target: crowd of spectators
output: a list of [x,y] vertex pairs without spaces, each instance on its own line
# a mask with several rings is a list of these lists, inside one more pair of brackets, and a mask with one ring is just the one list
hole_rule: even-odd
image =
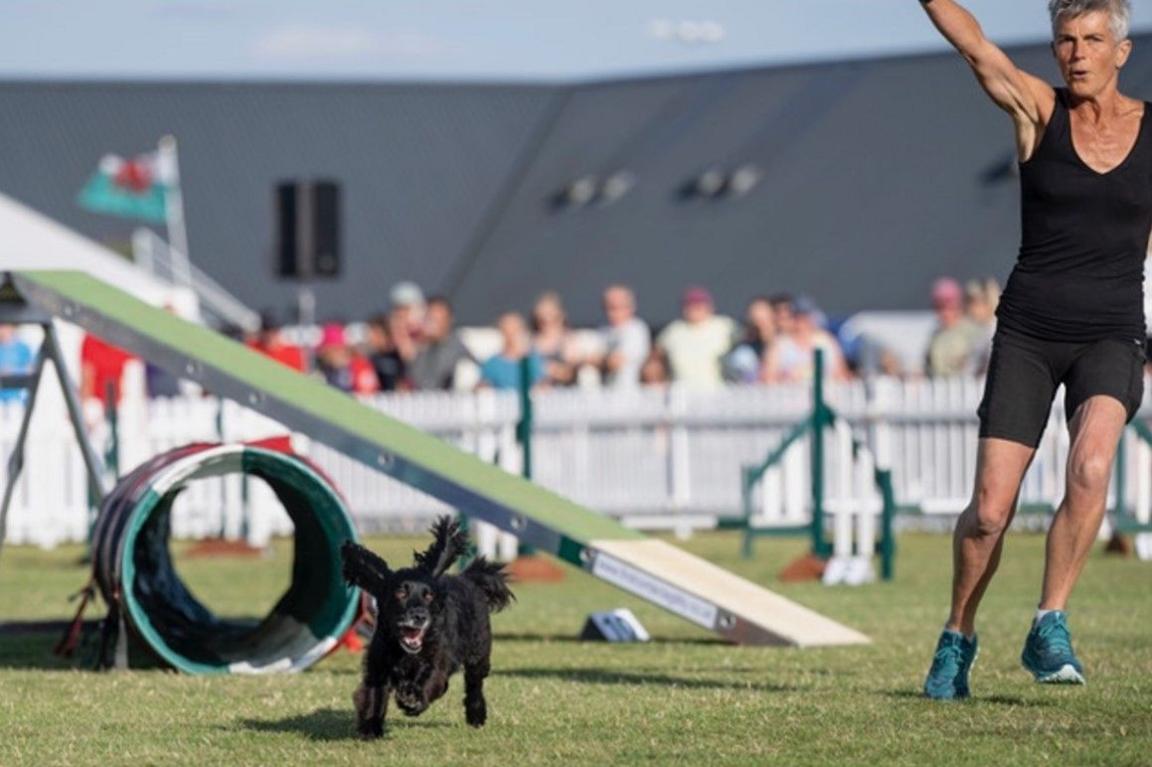
[[[814,350],[823,350],[827,377],[843,381],[860,373],[859,355],[846,354],[823,312],[809,296],[784,294],[754,297],[745,307],[742,323],[718,311],[712,293],[702,286],[689,286],[681,295],[680,316],[654,334],[639,314],[635,292],[627,285],[611,284],[602,293],[603,323],[598,329],[572,329],[560,295],[552,290],[539,295],[527,315],[505,310],[495,320],[488,349],[483,354],[461,337],[450,302],[444,297],[425,298],[419,286],[403,281],[390,290],[388,311],[367,321],[356,335],[339,323],[323,325],[313,367],[330,384],[350,393],[367,394],[383,391],[450,390],[477,388],[517,389],[524,374],[533,387],[544,388],[591,384],[615,388],[676,383],[701,391],[732,384],[766,384],[810,381],[814,374]],[[972,280],[963,286],[953,278],[941,278],[932,285],[931,299],[938,323],[924,354],[924,374],[935,377],[983,373],[990,349],[999,289],[995,279]],[[308,355],[285,343],[274,319],[265,317],[265,329],[248,343],[287,364],[305,370]],[[900,375],[899,365],[886,357],[882,372]]]
[[[317,343],[293,343],[274,314],[264,313],[260,329],[244,338],[245,344],[298,371],[308,371],[349,394],[420,390],[517,389],[525,373],[534,388],[591,385],[620,388],[677,383],[700,391],[732,384],[767,384],[811,381],[815,349],[823,350],[827,377],[843,381],[868,369],[896,375],[903,373],[893,355],[878,354],[882,365],[864,365],[860,343],[841,344],[821,309],[807,296],[782,293],[750,299],[740,322],[718,311],[712,293],[702,286],[689,286],[681,295],[680,316],[654,334],[640,315],[635,292],[628,285],[610,284],[602,293],[603,322],[597,329],[572,329],[560,295],[552,290],[539,296],[527,316],[511,310],[497,316],[494,329],[473,331],[467,343],[456,323],[451,302],[442,296],[426,298],[417,284],[402,281],[389,291],[387,311],[359,324],[327,323],[319,327]],[[999,284],[991,277],[962,283],[944,276],[933,283],[930,295],[936,323],[924,354],[923,374],[932,377],[982,374],[987,366],[999,297]],[[88,335],[81,349],[81,395],[110,405],[129,354]],[[0,325],[0,375],[29,370],[33,354],[8,326]],[[146,381],[150,396],[171,396],[179,392],[179,382],[160,369],[148,367]],[[0,400],[20,397],[19,391],[0,389]]]

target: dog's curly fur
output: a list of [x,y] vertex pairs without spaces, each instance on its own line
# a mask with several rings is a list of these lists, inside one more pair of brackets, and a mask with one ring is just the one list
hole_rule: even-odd
[[375,630],[365,658],[362,683],[353,695],[359,735],[368,739],[381,737],[389,697],[394,694],[398,706],[409,716],[417,716],[447,691],[449,677],[463,667],[465,684],[465,711],[467,724],[477,727],[484,725],[487,715],[482,683],[490,671],[491,633],[489,613],[505,608],[515,599],[507,584],[508,577],[502,566],[477,556],[458,577],[445,574],[467,548],[467,540],[456,522],[446,516],[437,519],[431,530],[435,540],[425,552],[415,553],[413,567],[392,571],[384,560],[367,549],[349,541],[342,546],[343,577],[375,598],[378,610]]

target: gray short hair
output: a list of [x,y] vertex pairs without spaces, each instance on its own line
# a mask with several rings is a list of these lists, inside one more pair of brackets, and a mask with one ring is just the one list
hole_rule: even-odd
[[1049,11],[1054,35],[1060,20],[1067,18],[1074,18],[1090,12],[1103,11],[1109,14],[1111,30],[1116,40],[1121,41],[1127,38],[1129,33],[1131,8],[1130,0],[1049,0]]

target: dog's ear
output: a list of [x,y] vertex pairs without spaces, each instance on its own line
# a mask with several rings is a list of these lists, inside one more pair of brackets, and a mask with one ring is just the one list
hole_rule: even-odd
[[392,573],[385,560],[367,549],[349,540],[344,542],[341,548],[343,566],[342,570],[344,579],[350,584],[357,586],[374,595],[382,593],[387,587],[387,582]]
[[446,515],[437,518],[430,531],[435,539],[432,545],[423,553],[414,553],[414,559],[417,567],[427,572],[433,577],[438,577],[444,574],[460,556],[466,552],[469,540],[457,521]]

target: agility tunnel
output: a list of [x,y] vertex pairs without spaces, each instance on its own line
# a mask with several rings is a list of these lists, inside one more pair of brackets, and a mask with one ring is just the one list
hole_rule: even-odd
[[[110,610],[109,617],[142,642],[165,663],[180,671],[198,674],[251,673],[304,670],[333,649],[355,619],[359,603],[356,591],[345,584],[341,575],[340,544],[358,538],[344,503],[332,483],[306,460],[291,453],[255,445],[200,443],[175,448],[148,461],[123,478],[104,500],[93,533],[93,566],[96,583]],[[173,503],[191,481],[237,473],[261,479],[272,489],[295,526],[291,583],[268,615],[257,621],[218,618],[194,596],[176,571],[169,548]]]

